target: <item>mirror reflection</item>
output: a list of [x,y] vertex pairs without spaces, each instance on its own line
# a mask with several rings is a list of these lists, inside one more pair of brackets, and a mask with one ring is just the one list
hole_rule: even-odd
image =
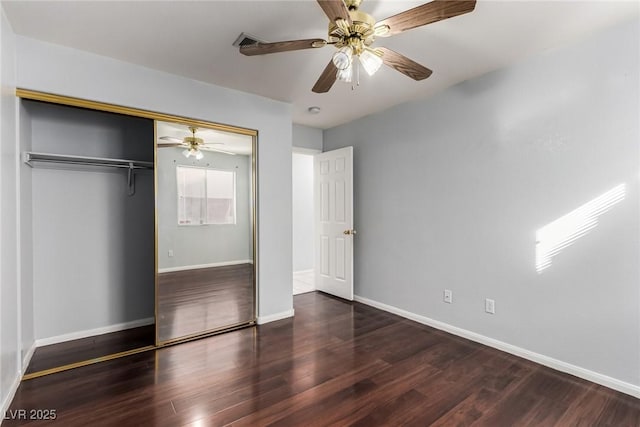
[[157,342],[161,344],[240,325],[255,320],[254,249],[253,136],[212,129],[158,121],[156,125],[157,149],[156,155],[157,233]]

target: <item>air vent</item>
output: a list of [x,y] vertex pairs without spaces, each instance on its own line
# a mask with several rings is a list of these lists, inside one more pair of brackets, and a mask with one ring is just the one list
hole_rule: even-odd
[[264,40],[260,40],[256,37],[249,34],[242,32],[238,37],[233,44],[233,46],[238,47],[246,46],[261,43],[265,43],[265,41]]

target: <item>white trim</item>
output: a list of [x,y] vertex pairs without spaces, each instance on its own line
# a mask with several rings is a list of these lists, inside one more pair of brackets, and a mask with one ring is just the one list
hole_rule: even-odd
[[20,99],[16,97],[14,101],[15,137],[14,146],[16,152],[15,161],[15,195],[16,217],[16,286],[17,336],[17,348],[19,348],[16,355],[16,359],[18,368],[21,372],[25,369],[21,359],[23,339],[22,293],[23,288],[22,277],[22,227],[21,182],[22,169],[21,164],[21,130],[19,108],[20,110]]
[[311,155],[312,156],[316,154],[318,154],[322,152],[322,150],[309,148],[292,146],[292,153],[299,154]]
[[300,274],[304,274],[313,273],[314,271],[313,267],[312,269],[303,270],[295,271],[294,270],[293,275]]
[[291,309],[286,311],[265,316],[258,316],[257,320],[257,324],[260,325],[280,320],[292,317],[294,317],[294,309]]
[[21,381],[21,375],[18,374],[11,385],[7,391],[7,394],[4,400],[0,409],[0,424],[1,424],[14,398]]
[[207,268],[227,266],[243,264],[253,264],[253,260],[248,259],[246,260],[236,260],[205,264],[192,265],[161,268],[158,269],[158,273],[162,273],[182,271]]
[[640,386],[629,383],[547,356],[513,345],[461,328],[398,308],[363,297],[355,295],[353,300],[371,306],[432,327],[497,349],[523,358],[556,370],[567,373],[635,397],[640,399]]
[[35,346],[38,347],[84,338],[108,333],[115,332],[138,327],[150,325],[155,323],[155,318],[153,317],[131,321],[88,330],[74,332],[56,336],[45,338],[35,340]]
[[36,344],[35,341],[34,341],[23,357],[22,362],[20,373],[23,374],[27,371],[26,370],[34,353],[36,348]]

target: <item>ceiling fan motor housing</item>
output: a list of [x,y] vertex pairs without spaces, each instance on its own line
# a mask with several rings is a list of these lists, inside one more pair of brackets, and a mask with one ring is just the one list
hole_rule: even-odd
[[345,46],[350,46],[354,48],[355,54],[360,54],[363,48],[371,45],[375,40],[375,31],[374,27],[376,22],[372,16],[364,12],[356,10],[350,10],[349,13],[352,23],[350,26],[343,20],[339,20],[329,23],[328,38],[330,43],[334,43],[338,49]]
[[198,128],[193,126],[188,126],[189,130],[192,132],[192,136],[190,136],[184,137],[183,142],[184,144],[188,144],[191,148],[197,148],[198,145],[202,145],[204,144],[204,140],[195,136],[196,132],[197,132]]
[[204,140],[202,138],[192,137],[185,137],[184,136],[183,143],[191,145],[200,145],[204,144]]

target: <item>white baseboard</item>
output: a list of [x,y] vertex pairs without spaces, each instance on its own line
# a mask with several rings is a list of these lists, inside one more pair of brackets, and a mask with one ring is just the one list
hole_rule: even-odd
[[215,263],[203,264],[183,266],[170,267],[164,268],[159,268],[157,273],[162,273],[182,271],[207,268],[227,266],[243,264],[253,264],[253,260],[234,260],[228,261]]
[[37,339],[34,346],[39,347],[68,341],[78,339],[115,332],[138,327],[150,325],[155,323],[155,317],[151,317],[149,318],[141,319],[133,321],[116,324],[89,330],[79,331],[61,335],[45,338]]
[[314,269],[306,269],[308,270],[303,270],[295,271],[294,270],[293,275],[302,274],[314,273]]
[[21,381],[21,376],[19,372],[17,372],[13,382],[12,383],[5,398],[2,402],[0,409],[0,424],[1,424],[14,398]]
[[27,351],[22,361],[22,365],[16,375],[16,377],[12,383],[5,398],[2,402],[0,408],[0,426],[14,398],[22,378],[23,373],[25,372],[28,365],[32,357],[36,347],[34,342],[31,346]]
[[635,397],[640,399],[640,387],[581,367],[516,346],[473,332],[432,319],[389,305],[356,295],[353,300],[400,316],[432,327],[497,349],[523,358],[545,366],[601,385]]
[[23,358],[21,369],[21,374],[24,374],[28,366],[36,348],[36,343],[35,340],[25,354]]
[[258,316],[257,320],[257,324],[261,325],[264,324],[291,317],[295,316],[294,315],[294,309],[291,309],[286,311],[265,316]]

